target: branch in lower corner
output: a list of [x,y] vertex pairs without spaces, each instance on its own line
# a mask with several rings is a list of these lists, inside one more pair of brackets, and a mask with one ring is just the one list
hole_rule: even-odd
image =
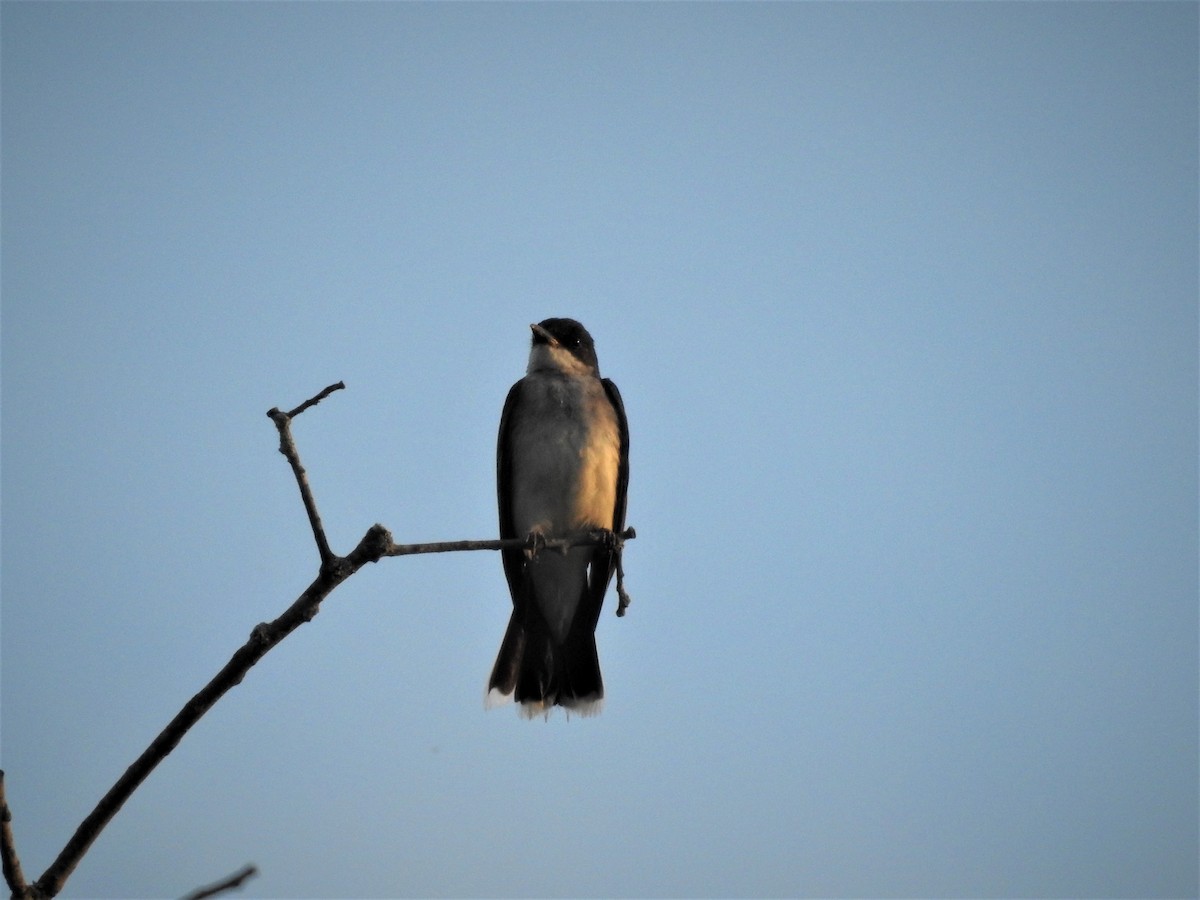
[[252,864],[248,864],[238,871],[224,879],[200,888],[184,897],[183,900],[205,900],[227,891],[239,888],[244,882],[258,874],[257,868]]
[[0,862],[2,862],[4,878],[14,897],[24,895],[27,891],[27,886],[16,850],[11,825],[12,816],[6,800],[4,784],[4,773],[0,770]]

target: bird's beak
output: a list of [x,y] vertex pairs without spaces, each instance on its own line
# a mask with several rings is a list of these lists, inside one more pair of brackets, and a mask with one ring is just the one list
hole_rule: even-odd
[[534,334],[540,336],[552,346],[556,346],[559,344],[558,340],[539,324],[531,324],[530,327]]

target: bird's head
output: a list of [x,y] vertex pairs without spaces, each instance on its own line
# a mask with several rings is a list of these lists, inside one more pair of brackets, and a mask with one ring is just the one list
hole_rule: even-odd
[[569,375],[598,375],[598,362],[593,338],[580,322],[568,318],[549,318],[530,326],[533,333],[529,367],[530,372],[540,369],[555,369]]

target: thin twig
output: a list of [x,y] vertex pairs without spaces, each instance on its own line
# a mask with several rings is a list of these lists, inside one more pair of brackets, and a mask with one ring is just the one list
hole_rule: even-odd
[[278,408],[273,408],[266,413],[276,425],[280,438],[280,451],[287,459],[294,473],[316,542],[322,566],[327,566],[333,563],[335,555],[330,548],[308,480],[307,474],[300,461],[290,429],[291,420],[337,390],[344,389],[344,382],[339,382],[329,386],[288,413],[281,412]]
[[632,599],[624,587],[623,551],[625,541],[636,538],[636,531],[631,527],[618,536],[616,551],[616,589],[618,597],[618,605],[616,611],[617,617],[623,617]]
[[14,896],[24,895],[27,887],[15,846],[11,824],[12,819],[11,812],[7,804],[4,783],[4,772],[0,770],[0,861],[6,883]]
[[294,418],[309,408],[317,404],[335,391],[345,389],[345,383],[341,381],[326,387],[318,394],[304,402],[294,409],[287,413],[288,418]]
[[[546,549],[564,551],[573,547],[601,545],[612,540],[609,532],[600,530],[583,532],[561,538],[548,538],[539,542],[536,549],[527,538],[471,540],[392,545],[385,551],[384,556],[396,556],[433,553],[481,550],[502,550],[519,549],[523,550]],[[631,527],[616,536],[618,544],[637,535]]]
[[239,888],[244,882],[258,874],[257,868],[252,864],[248,864],[239,871],[221,880],[200,888],[185,896],[182,900],[205,900],[229,890]]
[[542,549],[550,549],[564,552],[572,547],[578,546],[601,545],[615,541],[616,565],[616,589],[618,600],[616,615],[623,618],[632,600],[624,585],[623,552],[625,542],[636,538],[636,530],[631,527],[622,532],[614,534],[606,531],[583,532],[569,537],[544,539],[535,544],[525,538],[518,538],[487,540],[467,540],[397,545],[393,544],[385,550],[384,556],[397,556],[432,553],[483,550],[499,550],[522,549],[532,554]]

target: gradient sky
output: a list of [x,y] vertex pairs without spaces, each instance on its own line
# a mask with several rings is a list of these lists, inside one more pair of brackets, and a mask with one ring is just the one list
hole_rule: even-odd
[[335,550],[346,553],[376,520],[403,542],[495,537],[494,436],[507,387],[524,373],[531,321],[564,314],[584,321],[626,402],[632,434],[627,618],[604,611],[598,633],[608,704],[599,718],[522,722],[511,708],[484,712],[482,694],[511,606],[496,554],[388,559],[357,574],[201,721],[112,822],[67,885],[66,897],[172,897],[254,861],[261,871],[246,897],[518,896],[1179,897],[1198,893],[1197,4],[2,4],[2,761],[25,873],[38,876],[111,783],[259,624],[280,614],[315,575],[318,557],[266,409],[293,406],[339,378],[348,387],[296,421],[295,435]]

